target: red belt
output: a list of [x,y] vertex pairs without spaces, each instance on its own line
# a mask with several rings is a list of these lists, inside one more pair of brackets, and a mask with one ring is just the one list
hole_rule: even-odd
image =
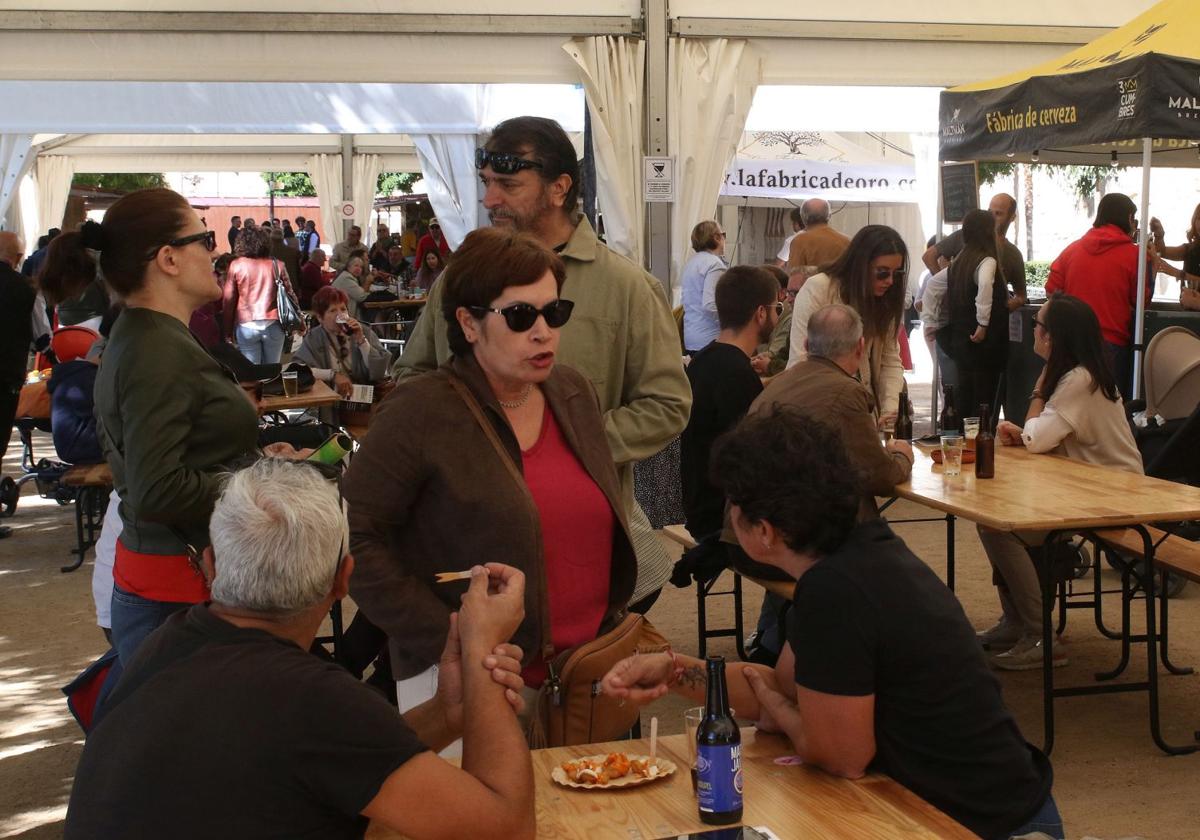
[[201,603],[210,599],[209,589],[200,573],[191,565],[186,555],[145,554],[130,550],[118,539],[116,549],[114,568],[114,580],[123,590],[149,600],[162,602]]

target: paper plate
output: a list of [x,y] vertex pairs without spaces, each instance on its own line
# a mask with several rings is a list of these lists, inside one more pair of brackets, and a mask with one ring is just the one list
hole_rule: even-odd
[[[975,463],[976,459],[975,451],[968,449],[964,449],[962,453],[962,464],[969,464]],[[943,454],[940,447],[931,451],[930,455],[935,464],[942,464],[943,460]]]
[[[659,780],[668,776],[675,772],[676,768],[675,764],[669,760],[659,756],[656,760],[659,774],[649,777],[643,777],[631,772],[622,777],[604,784],[575,782],[570,780],[561,766],[555,766],[551,772],[552,780],[561,785],[567,787],[589,790],[596,789],[614,789],[635,786]],[[608,754],[595,755],[579,757],[571,760],[577,761],[584,758],[602,762]],[[644,755],[628,755],[629,760],[648,760],[650,756]]]

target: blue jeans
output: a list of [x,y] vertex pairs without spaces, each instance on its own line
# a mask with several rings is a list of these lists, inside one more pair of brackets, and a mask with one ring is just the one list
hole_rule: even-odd
[[1024,825],[1008,833],[1007,838],[1019,838],[1037,832],[1047,835],[1055,840],[1064,840],[1065,835],[1061,817],[1052,794],[1046,796],[1046,798],[1038,812]]
[[177,611],[191,607],[189,603],[153,601],[126,591],[114,584],[111,609],[112,643],[122,663],[128,663],[145,639],[149,635]]
[[285,335],[278,321],[272,321],[262,328],[252,324],[238,324],[236,328],[236,341],[241,353],[254,364],[278,364],[282,357]]

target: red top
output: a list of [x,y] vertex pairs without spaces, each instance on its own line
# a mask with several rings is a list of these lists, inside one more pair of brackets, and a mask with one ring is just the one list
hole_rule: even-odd
[[418,242],[414,265],[418,270],[424,263],[424,256],[427,251],[437,249],[444,261],[451,253],[448,242],[443,235],[435,238],[432,233],[426,233]]
[[[532,448],[522,453],[524,477],[540,515],[549,600],[551,636],[556,653],[596,638],[609,602],[615,516],[607,499],[566,442],[551,409],[544,410],[543,425],[539,438]],[[539,658],[522,672],[526,685],[539,687],[546,677],[546,663]]]
[[[1088,304],[1097,315],[1104,340],[1114,345],[1127,346],[1131,343],[1131,327],[1136,304],[1138,261],[1138,247],[1127,234],[1115,225],[1105,225],[1089,230],[1082,238],[1070,244],[1051,265],[1045,288],[1048,296],[1059,290],[1079,298]],[[1148,270],[1145,295],[1148,304],[1152,296],[1154,274]]]
[[153,601],[176,603],[200,603],[210,599],[208,587],[200,573],[192,567],[186,555],[157,555],[130,551],[118,537],[114,563],[114,580],[125,591]]

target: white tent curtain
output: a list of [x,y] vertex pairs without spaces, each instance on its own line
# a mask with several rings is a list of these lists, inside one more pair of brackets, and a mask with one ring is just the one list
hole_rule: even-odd
[[429,200],[451,249],[457,249],[468,232],[480,225],[480,201],[478,176],[474,164],[474,156],[477,140],[476,134],[409,134],[417,150]]
[[308,157],[307,171],[311,178],[317,194],[321,218],[321,227],[329,241],[322,244],[327,253],[332,245],[341,239],[342,225],[338,210],[343,198],[342,171],[342,155],[319,154]]
[[563,47],[581,69],[580,76],[591,116],[592,139],[597,165],[597,198],[604,217],[606,239],[609,247],[641,265],[645,206],[641,198],[641,158],[643,145],[644,41],[620,37],[598,36],[572,39]]
[[17,195],[21,181],[31,166],[34,158],[30,151],[34,134],[15,134],[5,133],[0,135],[0,220],[5,218],[10,205]]
[[374,201],[379,174],[382,170],[382,158],[376,154],[354,155],[352,162],[352,192],[355,209],[354,223],[364,231],[364,242],[373,242],[375,232],[368,229]]
[[722,181],[742,134],[755,92],[762,75],[762,60],[746,40],[673,38],[670,42],[668,76],[668,151],[675,159],[676,198],[672,208],[672,291],[676,288],[682,266],[692,252],[690,245],[690,231],[700,221],[713,218]]
[[37,158],[36,173],[38,192],[38,217],[39,235],[47,232],[50,228],[61,227],[70,193],[70,189],[75,171],[73,159],[64,156],[48,155]]

